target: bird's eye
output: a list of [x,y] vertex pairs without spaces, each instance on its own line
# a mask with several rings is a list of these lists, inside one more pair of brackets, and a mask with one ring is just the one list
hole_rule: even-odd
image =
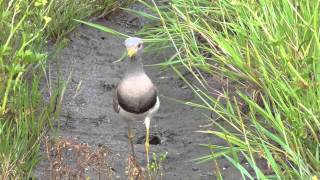
[[142,44],[140,42],[138,45],[138,48],[141,48]]

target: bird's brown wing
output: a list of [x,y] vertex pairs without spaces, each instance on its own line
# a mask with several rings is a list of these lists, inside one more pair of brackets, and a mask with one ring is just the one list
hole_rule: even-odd
[[113,90],[113,107],[115,112],[118,113],[119,113],[120,110],[118,100],[117,92],[118,84],[117,84]]

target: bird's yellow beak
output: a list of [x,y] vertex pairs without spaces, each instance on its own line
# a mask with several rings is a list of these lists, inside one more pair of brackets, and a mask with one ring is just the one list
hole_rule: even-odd
[[137,48],[133,47],[129,47],[131,48],[127,48],[127,53],[129,57],[131,57],[135,56],[135,55],[137,52]]

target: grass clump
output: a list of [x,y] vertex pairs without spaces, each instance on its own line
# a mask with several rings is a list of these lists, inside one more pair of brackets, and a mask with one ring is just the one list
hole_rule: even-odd
[[90,16],[95,16],[96,18],[100,18],[106,16],[114,11],[119,7],[128,5],[132,0],[121,1],[113,0],[90,0],[92,1],[84,0],[79,0],[75,1],[71,0],[58,0],[56,1],[51,1],[52,4],[48,14],[52,19],[50,26],[51,27],[47,29],[47,33],[50,35],[51,39],[59,40],[72,31],[79,23],[73,20],[76,19],[84,19]]
[[[50,106],[43,106],[42,96],[39,89],[40,80],[40,76],[34,76],[33,74],[39,72],[41,64],[46,60],[46,55],[41,47],[44,45],[44,30],[50,22],[50,17],[46,16],[48,11],[42,7],[46,5],[34,2],[24,1],[0,1],[0,25],[1,29],[0,36],[0,95],[1,99],[0,116],[0,178],[3,179],[14,179],[20,177],[27,177],[37,162],[36,155],[39,149],[39,139],[43,132],[43,128],[48,122],[48,116],[50,113]],[[39,109],[40,105],[45,108]]]
[[[241,173],[244,179],[249,178],[270,179],[308,179],[320,177],[320,135],[320,63],[319,18],[320,2],[316,0],[302,1],[280,0],[276,1],[266,0],[255,1],[245,0],[232,1],[224,0],[211,1],[207,0],[173,0],[159,5],[154,1],[149,5],[144,3],[156,12],[161,26],[153,27],[148,27],[140,34],[156,46],[171,47],[176,48],[176,54],[162,65],[170,65],[180,75],[176,65],[181,65],[190,71],[199,82],[199,86],[187,83],[202,100],[203,104],[197,106],[216,112],[224,121],[223,125],[213,120],[215,128],[201,132],[214,135],[225,140],[229,145],[221,146],[209,144],[204,146],[212,150],[212,154],[199,158],[200,162],[224,157],[232,163]],[[219,98],[213,96],[209,86],[213,76],[218,76],[224,81],[232,82],[233,91],[225,87],[222,91],[216,90]],[[245,168],[242,162],[241,157],[250,165],[251,169]],[[268,165],[263,168],[259,165],[259,161],[265,161]]]
[[105,10],[106,13],[116,7],[119,3],[112,0],[74,1],[68,0],[64,1],[60,0],[0,0],[0,179],[25,179],[31,176],[32,170],[38,162],[38,156],[40,140],[45,131],[50,124],[50,119],[54,115],[57,103],[56,98],[58,91],[50,92],[50,103],[45,103],[40,90],[40,84],[46,67],[45,65],[48,55],[46,51],[47,40],[58,40],[72,30],[77,24],[69,22],[74,18],[81,19],[99,11]]

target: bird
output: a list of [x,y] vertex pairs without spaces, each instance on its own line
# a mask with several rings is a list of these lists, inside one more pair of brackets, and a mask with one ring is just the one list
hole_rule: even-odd
[[143,120],[146,130],[145,147],[147,162],[149,165],[149,136],[150,122],[154,115],[158,110],[160,106],[160,102],[158,94],[158,90],[144,70],[142,61],[143,51],[143,39],[136,37],[128,37],[124,42],[127,52],[128,59],[127,60],[125,72],[120,82],[116,85],[114,89],[113,100],[113,107],[116,113],[118,113],[127,125],[129,145],[131,146],[131,152],[133,157],[135,157],[134,147],[133,142],[134,135],[132,131],[132,125],[133,121]]

